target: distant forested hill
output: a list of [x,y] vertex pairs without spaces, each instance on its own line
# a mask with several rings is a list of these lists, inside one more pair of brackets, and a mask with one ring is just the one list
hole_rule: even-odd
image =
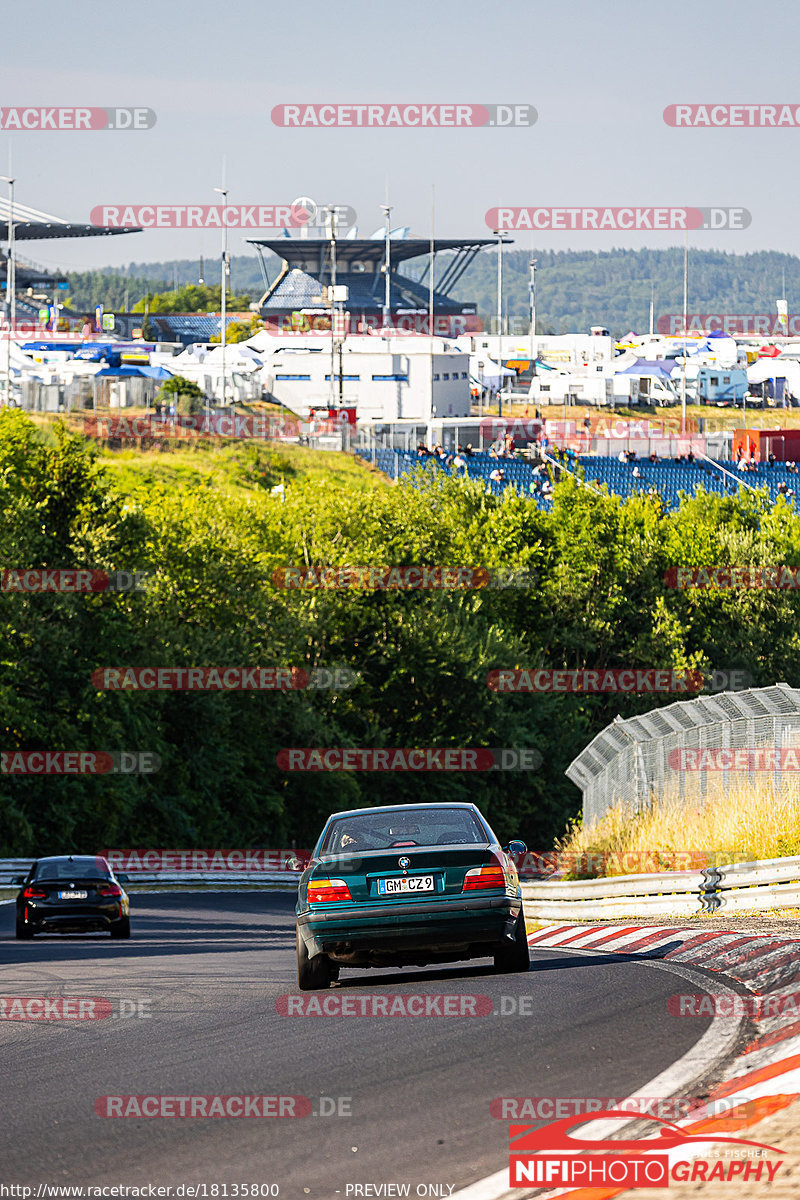
[[[538,332],[587,332],[591,324],[607,325],[617,336],[632,329],[640,333],[648,328],[650,297],[653,288],[655,316],[683,311],[683,249],[678,247],[666,250],[548,251],[506,249],[504,256],[505,308],[508,316],[527,323],[529,260],[536,258],[537,324]],[[737,254],[707,250],[689,250],[689,310],[694,312],[775,313],[775,299],[783,295],[783,275],[790,313],[800,305],[800,257],[771,251]],[[89,309],[101,301],[109,311],[121,310],[127,288],[129,309],[149,291],[168,291],[183,283],[198,283],[201,267],[198,259],[130,264],[126,272],[111,268],[85,273],[70,273],[69,302],[74,309]],[[488,328],[496,312],[496,254],[490,250],[479,254],[453,293],[460,299],[475,301]],[[231,261],[231,291],[259,299],[265,287],[258,260],[249,256],[234,256]],[[220,264],[215,257],[201,264],[206,283],[217,284]],[[274,279],[280,264],[273,256],[269,277]],[[447,255],[440,258],[443,272]]]

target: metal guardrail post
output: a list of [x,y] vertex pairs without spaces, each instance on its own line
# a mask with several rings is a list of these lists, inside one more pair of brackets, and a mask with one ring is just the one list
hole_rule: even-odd
[[699,886],[700,913],[714,913],[722,904],[722,898],[720,894],[720,886],[723,876],[721,870],[716,868],[704,868],[701,872],[704,881]]

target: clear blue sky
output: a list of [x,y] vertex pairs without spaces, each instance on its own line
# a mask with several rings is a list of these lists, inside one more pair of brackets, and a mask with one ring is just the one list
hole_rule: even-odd
[[[3,17],[3,105],[146,105],[159,114],[155,129],[139,132],[0,132],[0,170],[16,175],[18,200],[76,221],[87,221],[95,204],[213,203],[225,156],[232,203],[282,204],[302,195],[355,207],[362,236],[379,227],[387,177],[395,221],[427,237],[431,221],[431,187],[435,184],[437,236],[486,236],[484,213],[494,205],[744,205],[754,217],[747,231],[693,232],[689,245],[735,250],[775,249],[796,253],[800,247],[797,217],[799,129],[672,129],[663,122],[662,110],[673,102],[800,102],[797,74],[799,8],[761,9],[743,0],[655,3],[650,0],[505,0],[501,5],[465,0],[407,0],[401,5],[352,3],[189,2],[141,6],[40,0],[34,5],[11,5]],[[448,130],[282,129],[272,126],[269,112],[277,102],[530,102],[540,115],[533,128]],[[179,230],[88,241],[28,243],[19,250],[36,262],[66,269],[219,253],[218,233]],[[563,233],[536,236],[539,248],[598,248],[678,245],[680,234]],[[241,232],[231,232],[230,250],[244,252]],[[531,235],[521,234],[516,245],[528,249]]]

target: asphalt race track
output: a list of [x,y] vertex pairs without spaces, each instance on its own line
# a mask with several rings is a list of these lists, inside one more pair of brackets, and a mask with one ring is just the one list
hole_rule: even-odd
[[[133,936],[129,942],[112,941],[103,935],[13,939],[13,904],[0,907],[0,996],[102,996],[151,1015],[76,1021],[0,1021],[2,1115],[0,1178],[5,1184],[162,1185],[217,1184],[250,1183],[279,1185],[281,1197],[344,1197],[352,1184],[411,1183],[445,1185],[442,1195],[501,1169],[507,1160],[507,1125],[489,1115],[490,1100],[503,1096],[629,1096],[660,1073],[698,1042],[709,1022],[667,1017],[667,997],[681,988],[677,977],[641,962],[540,950],[528,975],[497,976],[484,964],[401,971],[342,971],[341,988],[355,992],[481,994],[507,1009],[526,996],[533,1015],[454,1017],[285,1017],[275,1012],[276,997],[296,993],[293,897],[282,893],[185,893],[132,896]],[[103,1118],[93,1110],[98,1096],[119,1095],[299,1095],[311,1098],[314,1114],[299,1119]],[[318,1115],[324,1108],[351,1107],[351,1115]]]

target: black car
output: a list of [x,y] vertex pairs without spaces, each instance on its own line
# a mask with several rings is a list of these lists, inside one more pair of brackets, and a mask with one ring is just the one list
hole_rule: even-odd
[[15,878],[13,883],[23,885],[16,899],[16,938],[29,940],[37,933],[59,933],[108,931],[112,938],[128,938],[130,934],[129,899],[121,884],[128,881],[124,873],[116,876],[105,859],[98,856],[75,856],[42,857],[32,864],[27,876]]

